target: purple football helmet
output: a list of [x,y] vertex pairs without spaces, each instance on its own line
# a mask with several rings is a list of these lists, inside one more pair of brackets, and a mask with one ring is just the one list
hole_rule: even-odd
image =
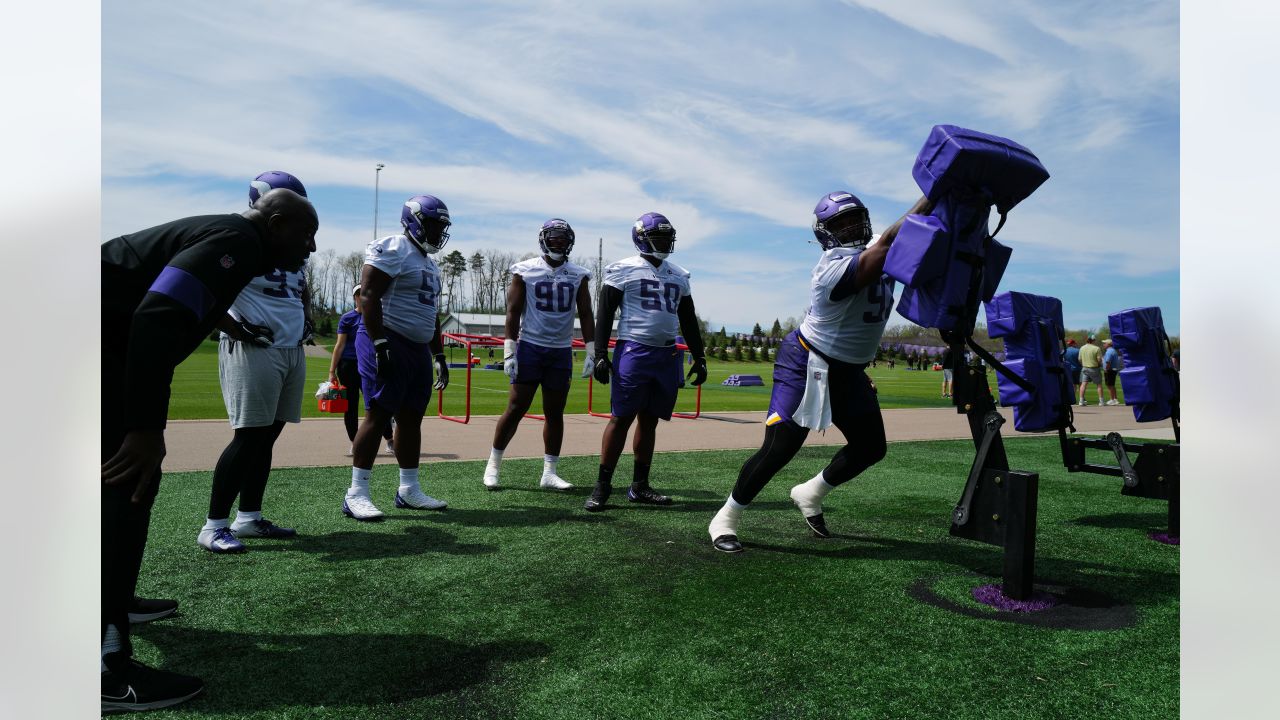
[[864,204],[854,195],[845,191],[837,191],[823,195],[814,210],[813,232],[824,251],[837,247],[854,248],[862,248],[871,240],[872,234],[869,212]]
[[[641,254],[652,256],[663,260],[675,251],[676,231],[672,224],[664,215],[654,212],[648,212],[639,217],[633,227],[631,233],[634,244]],[[660,241],[665,240],[665,250],[659,250],[654,240]]]
[[305,189],[299,179],[289,173],[281,171],[269,171],[260,174],[250,183],[249,194],[249,204],[252,208],[259,198],[272,189],[285,188],[289,189],[304,197],[308,196]]
[[[568,222],[556,217],[545,222],[542,226],[538,236],[540,248],[544,254],[556,261],[564,260],[569,256],[575,241],[575,234]],[[548,244],[548,240],[554,240],[563,239],[560,250],[553,250]]]
[[407,237],[424,253],[435,253],[444,247],[449,238],[450,216],[446,205],[436,197],[429,195],[417,195],[405,202],[401,214],[401,222]]

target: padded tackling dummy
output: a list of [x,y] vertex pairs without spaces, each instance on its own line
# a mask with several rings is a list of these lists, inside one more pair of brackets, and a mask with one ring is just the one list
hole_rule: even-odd
[[913,176],[924,194],[936,204],[930,215],[908,215],[886,258],[885,273],[905,285],[897,307],[900,315],[922,326],[948,330],[955,329],[963,319],[973,264],[983,265],[983,280],[979,298],[988,301],[994,296],[1012,250],[994,240],[986,242],[989,234],[988,221],[992,204],[1003,215],[1037,189],[1050,176],[1032,152],[1011,140],[949,125],[936,125],[914,162]]
[[997,295],[985,305],[989,337],[1004,339],[1006,354],[1005,366],[1034,386],[1034,392],[1027,392],[997,370],[999,397],[1002,405],[1014,407],[1014,429],[1025,432],[1038,432],[1062,428],[1068,416],[1068,407],[1075,398],[1060,355],[1063,326],[1062,303],[1056,298],[1017,292],[1007,292]]
[[1173,401],[1178,392],[1177,375],[1169,355],[1169,339],[1164,328],[1161,311],[1158,307],[1144,307],[1125,310],[1109,316],[1109,326],[1114,346],[1123,356],[1125,366],[1119,373],[1126,404],[1133,406],[1135,420],[1142,422],[1162,421],[1171,417]]

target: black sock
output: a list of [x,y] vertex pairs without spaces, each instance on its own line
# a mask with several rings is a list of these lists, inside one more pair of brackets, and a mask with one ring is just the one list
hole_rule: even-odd
[[651,466],[647,464],[635,463],[633,469],[633,479],[632,486],[636,488],[647,488],[649,485],[649,475]]
[[597,483],[598,485],[611,486],[612,477],[615,468],[602,465],[600,465]]

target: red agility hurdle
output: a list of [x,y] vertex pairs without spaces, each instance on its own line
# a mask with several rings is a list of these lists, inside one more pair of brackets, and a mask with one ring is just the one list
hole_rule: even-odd
[[[593,388],[596,383],[592,375],[588,380],[588,388],[587,411],[589,415],[602,418],[612,418],[611,413],[601,413],[593,411]],[[695,410],[692,414],[673,411],[672,416],[687,419],[696,419],[700,417],[702,388],[700,384],[696,389],[695,404]],[[608,348],[605,352],[616,347],[616,338],[611,338],[608,342]],[[676,349],[683,351],[688,351],[688,346],[677,342]]]
[[[462,424],[468,424],[471,417],[471,404],[472,372],[474,364],[473,347],[502,347],[506,338],[495,336],[456,333],[443,333],[442,337],[444,341],[456,343],[465,349],[467,361],[465,389],[464,415],[459,417],[446,414],[443,405],[444,390],[438,391],[437,408],[437,413],[440,418]],[[585,349],[585,344],[580,340],[575,339],[572,344],[572,349]],[[545,421],[545,417],[527,412],[525,417]]]

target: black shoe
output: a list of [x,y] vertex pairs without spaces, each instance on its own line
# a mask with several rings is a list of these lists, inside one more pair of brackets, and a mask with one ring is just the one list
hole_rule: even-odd
[[584,505],[585,510],[592,512],[598,512],[605,509],[607,501],[611,494],[612,490],[611,485],[597,482],[590,496],[586,501]]
[[169,617],[177,612],[178,604],[176,600],[160,599],[149,599],[141,598],[134,596],[128,615],[130,624],[136,624],[145,623]]
[[121,672],[108,671],[101,673],[101,709],[102,713],[152,710],[176,705],[197,696],[203,689],[203,683],[199,678],[151,668],[131,658]]
[[739,553],[744,550],[736,535],[722,535],[717,537],[713,541],[713,546],[715,550],[727,553]]
[[826,527],[823,514],[819,514],[814,516],[805,516],[805,522],[816,537],[823,538],[828,538],[833,537]]
[[633,484],[628,490],[627,497],[630,502],[646,504],[661,505],[671,505],[673,501],[671,497],[663,495],[657,492],[650,487],[646,486],[638,488]]

